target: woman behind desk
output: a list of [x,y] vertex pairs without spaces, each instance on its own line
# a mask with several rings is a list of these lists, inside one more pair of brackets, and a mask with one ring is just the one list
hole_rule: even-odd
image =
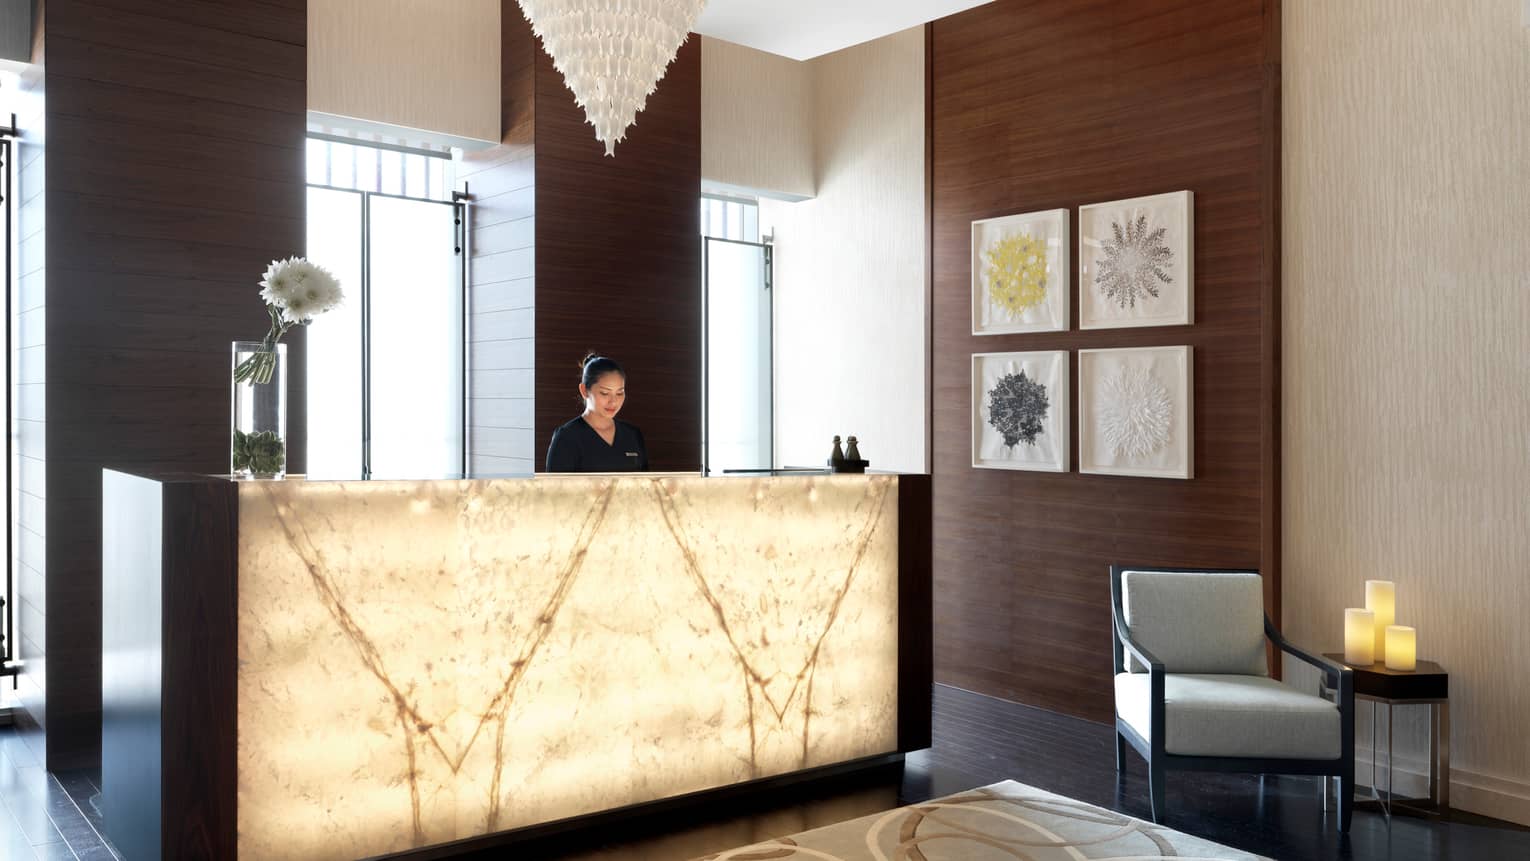
[[642,434],[636,426],[615,418],[625,401],[625,373],[615,360],[590,353],[582,363],[582,374],[579,392],[585,406],[584,414],[565,423],[554,431],[546,456],[546,472],[601,472],[644,471],[648,470],[648,458]]

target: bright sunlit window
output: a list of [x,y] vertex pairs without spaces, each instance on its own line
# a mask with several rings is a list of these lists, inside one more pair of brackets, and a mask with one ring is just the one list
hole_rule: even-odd
[[308,331],[307,389],[309,474],[316,477],[432,478],[465,473],[463,280],[460,205],[451,201],[452,162],[432,153],[385,149],[330,140],[308,140],[308,257],[333,271],[347,291],[347,304],[311,324]]
[[751,242],[759,242],[758,205],[755,201],[708,194],[701,197],[701,223],[703,236]]

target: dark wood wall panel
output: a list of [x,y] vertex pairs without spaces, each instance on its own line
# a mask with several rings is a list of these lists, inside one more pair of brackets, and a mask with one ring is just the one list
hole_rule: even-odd
[[[1107,565],[1116,562],[1163,565],[1259,567],[1266,572],[1267,606],[1278,620],[1278,292],[1279,4],[1270,0],[1151,0],[1127,4],[1092,0],[1002,0],[931,24],[930,64],[933,302],[936,680],[1097,720],[1112,714]],[[1182,189],[1196,194],[1195,326],[1079,331],[982,337],[970,335],[970,221],[1054,207],[1071,209],[1075,274],[1078,205]],[[971,469],[970,356],[976,352],[1179,345],[1194,345],[1196,479],[1187,481],[1079,475],[1075,431],[1072,474],[1053,474]],[[1077,277],[1069,301],[1077,308]]]
[[550,59],[538,45],[536,75],[535,455],[540,463],[555,427],[578,414],[579,358],[592,349],[622,362],[629,376],[628,401],[621,417],[642,428],[655,470],[699,470],[701,417],[700,42],[694,35],[685,44],[612,157],[608,158]]
[[[104,465],[132,471],[227,472],[230,341],[260,338],[268,325],[258,298],[258,278],[270,260],[305,252],[306,5],[305,1],[160,3],[149,0],[49,0],[46,27],[48,100],[47,225],[47,696],[48,766],[96,765],[100,736],[100,472]],[[302,330],[287,335],[289,471],[303,470],[305,398]]]

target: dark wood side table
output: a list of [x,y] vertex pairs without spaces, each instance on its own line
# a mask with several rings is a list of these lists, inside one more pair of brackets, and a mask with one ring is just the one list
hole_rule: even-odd
[[[1325,653],[1324,657],[1352,669],[1356,699],[1372,700],[1372,783],[1375,784],[1376,740],[1375,704],[1385,704],[1388,710],[1387,721],[1388,785],[1384,809],[1389,815],[1393,803],[1391,787],[1393,770],[1392,747],[1392,707],[1398,705],[1427,705],[1431,711],[1429,792],[1434,812],[1444,813],[1449,807],[1450,731],[1448,674],[1439,664],[1418,659],[1415,671],[1390,670],[1382,662],[1369,666],[1358,666],[1344,662],[1342,653]],[[1398,800],[1398,804],[1416,808],[1416,800]],[[1379,789],[1373,785],[1372,789],[1379,801]]]

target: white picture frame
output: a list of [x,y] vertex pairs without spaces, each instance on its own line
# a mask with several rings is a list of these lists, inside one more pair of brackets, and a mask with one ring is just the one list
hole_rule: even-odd
[[[972,354],[972,467],[979,468],[1058,472],[1070,471],[1070,363],[1068,350],[1048,351]],[[994,421],[994,405],[1001,382],[1011,396],[1007,416]],[[1045,397],[1043,409],[1037,410],[1037,391]]]
[[[971,291],[972,335],[988,335],[1069,330],[1070,321],[1070,210],[1054,209],[973,221],[971,225]],[[996,261],[993,255],[1005,254]]]
[[1190,325],[1194,324],[1194,195],[1189,190],[1081,206],[1078,225],[1079,319],[1080,329]]
[[1194,478],[1194,420],[1193,349],[1189,346],[1078,350],[1078,457],[1080,473],[1179,479]]

